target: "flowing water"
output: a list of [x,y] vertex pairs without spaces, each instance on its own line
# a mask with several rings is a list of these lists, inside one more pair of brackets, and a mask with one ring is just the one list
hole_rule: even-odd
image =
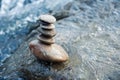
[[0,61],[1,65],[2,65],[1,61],[2,62],[7,58],[11,55],[10,54],[14,53],[14,52],[22,42],[23,41],[25,36],[29,33],[29,28],[28,23],[35,22],[36,22],[37,18],[37,16],[39,16],[41,14],[48,12],[49,10],[48,11],[44,3],[46,3],[45,1],[41,0],[1,0],[1,4],[0,19],[0,46],[1,44],[0,49]]

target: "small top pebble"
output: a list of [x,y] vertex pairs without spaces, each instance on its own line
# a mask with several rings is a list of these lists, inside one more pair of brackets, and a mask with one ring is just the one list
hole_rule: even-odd
[[56,18],[54,16],[46,14],[47,15],[41,15],[39,18],[40,20],[51,24],[51,23],[55,23],[56,22]]

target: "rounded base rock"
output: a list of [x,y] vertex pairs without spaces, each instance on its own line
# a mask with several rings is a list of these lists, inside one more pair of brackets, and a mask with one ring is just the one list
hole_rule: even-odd
[[29,44],[29,47],[32,53],[39,59],[51,62],[63,62],[68,60],[68,55],[62,47],[56,44],[46,45],[43,43],[42,43],[38,40],[33,40],[35,41],[31,41]]

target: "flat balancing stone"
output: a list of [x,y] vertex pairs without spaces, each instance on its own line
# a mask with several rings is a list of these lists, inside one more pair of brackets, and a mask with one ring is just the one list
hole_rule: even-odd
[[67,60],[68,60],[68,55],[62,47],[56,44],[48,45],[42,44],[44,43],[39,42],[39,40],[35,40],[31,42],[30,41],[29,45],[31,52],[39,59],[51,62],[63,62]]
[[39,16],[39,19],[42,21],[52,24],[56,22],[56,20],[54,16],[46,14],[47,15],[43,15]]
[[38,35],[37,37],[39,41],[40,41],[47,44],[51,44],[55,43],[55,42],[54,38],[49,38],[45,37],[42,35]]
[[47,25],[46,26],[44,25],[39,26],[44,29],[49,29],[47,30],[52,29],[56,28],[55,27],[55,25],[54,24],[51,24]]
[[41,33],[42,34],[45,36],[49,37],[53,37],[57,34],[56,33],[55,29],[50,30],[46,29],[41,29],[43,28],[39,29],[39,30]]

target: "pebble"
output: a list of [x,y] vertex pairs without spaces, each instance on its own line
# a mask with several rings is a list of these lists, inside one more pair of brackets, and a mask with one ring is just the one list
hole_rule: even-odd
[[47,37],[53,37],[57,34],[56,33],[55,29],[50,30],[44,29],[43,30],[42,28],[38,30],[42,33],[40,34],[42,34]]
[[50,24],[46,26],[42,25],[41,24],[41,28],[46,29],[54,29],[55,27],[55,25],[54,24]]
[[41,35],[40,35],[36,38],[38,38],[38,40],[42,42],[47,44],[51,44],[55,43],[55,42],[54,38],[48,38]]
[[52,24],[56,22],[56,18],[54,16],[46,14],[47,15],[41,15],[39,18],[40,20],[48,23]]

